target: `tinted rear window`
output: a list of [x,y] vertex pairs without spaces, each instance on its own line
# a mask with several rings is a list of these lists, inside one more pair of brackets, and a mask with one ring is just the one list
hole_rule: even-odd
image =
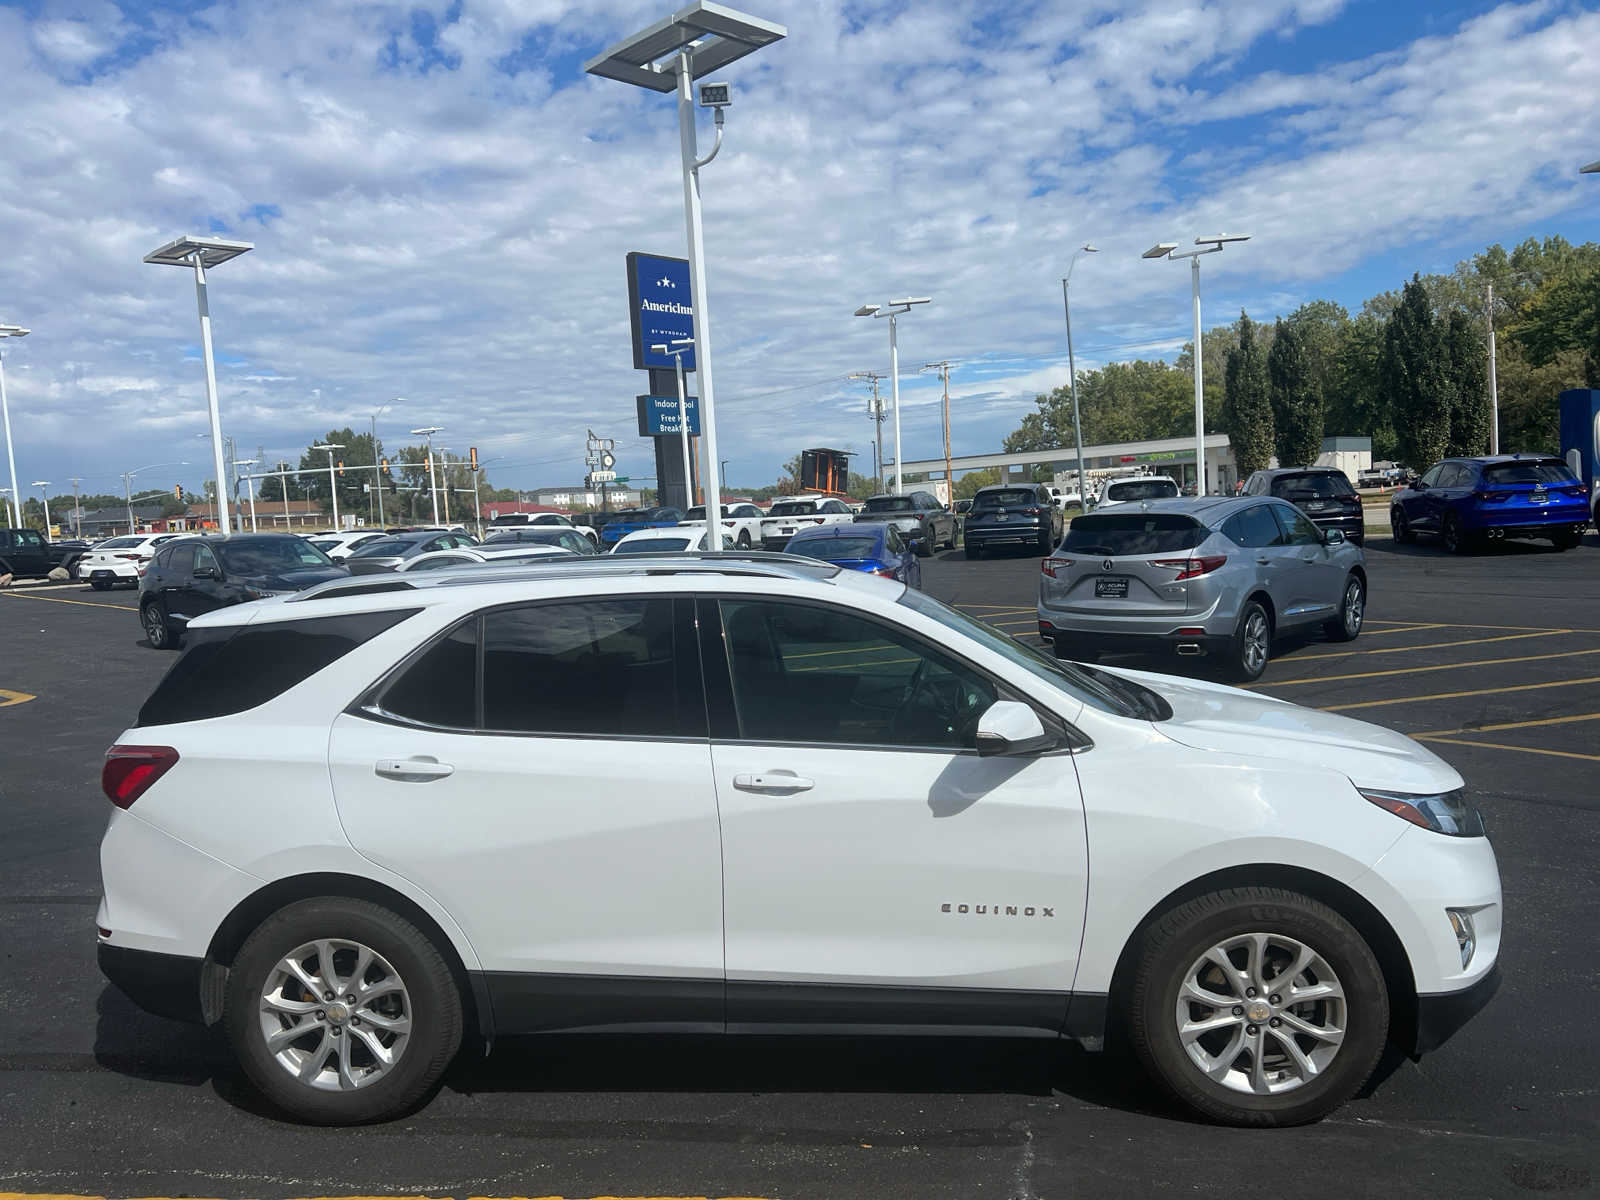
[[907,512],[914,511],[917,507],[912,497],[881,497],[867,500],[865,504],[865,511],[870,513],[891,512]]
[[778,517],[808,515],[813,514],[816,510],[815,502],[803,502],[791,501],[776,503],[769,509],[768,516]]
[[823,539],[802,539],[791,542],[788,548],[788,553],[829,561],[859,559],[875,557],[878,551],[878,539],[874,537],[836,537]]
[[197,629],[186,634],[189,646],[140,709],[136,726],[162,725],[207,719],[246,711],[272,699],[314,675],[356,647],[421,610],[413,609],[306,619],[260,625]]
[[972,502],[972,508],[1014,507],[1037,503],[1037,496],[1029,489],[1007,489],[998,491],[980,492]]
[[1355,492],[1343,474],[1334,472],[1317,472],[1275,477],[1272,481],[1270,494],[1274,497],[1289,500],[1354,496]]
[[386,537],[364,544],[349,557],[366,557],[389,556],[402,554],[418,539],[412,538],[405,539]]
[[1522,483],[1567,484],[1578,482],[1563,462],[1552,461],[1490,464],[1483,468],[1482,476],[1484,484],[1501,486]]
[[1078,517],[1072,521],[1062,546],[1062,551],[1111,557],[1185,551],[1199,545],[1210,531],[1186,515],[1165,513],[1109,514]]
[[1147,480],[1126,481],[1109,484],[1107,491],[1107,499],[1122,502],[1176,497],[1179,493],[1173,480]]

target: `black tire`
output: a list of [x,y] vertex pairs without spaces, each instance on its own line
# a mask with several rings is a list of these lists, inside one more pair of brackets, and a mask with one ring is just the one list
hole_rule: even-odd
[[1551,541],[1556,550],[1565,551],[1578,547],[1582,540],[1582,533],[1567,531],[1552,535]]
[[[1247,602],[1241,614],[1222,666],[1227,680],[1236,683],[1248,683],[1260,678],[1271,656],[1273,629],[1270,615],[1259,601],[1252,600]],[[1260,627],[1257,619],[1265,624],[1265,652],[1260,651]]]
[[1324,631],[1330,641],[1341,642],[1353,641],[1358,637],[1364,622],[1366,591],[1365,583],[1355,573],[1347,576],[1341,598],[1339,614],[1324,623]]
[[1457,555],[1464,555],[1470,552],[1472,548],[1471,540],[1462,526],[1459,518],[1453,513],[1447,513],[1441,527],[1441,543],[1446,552]]
[[[1324,903],[1282,888],[1239,887],[1199,896],[1167,912],[1142,932],[1125,995],[1127,1026],[1135,1054],[1154,1080],[1179,1101],[1210,1120],[1241,1126],[1292,1126],[1319,1120],[1355,1094],[1371,1077],[1389,1036],[1390,1002],[1382,971],[1371,949],[1349,922]],[[1236,938],[1247,943],[1238,951],[1223,951],[1239,972],[1236,977],[1217,969],[1201,986],[1242,1001],[1228,1010],[1190,1001],[1186,1019],[1196,1021],[1227,1014],[1247,1023],[1228,1029],[1225,1040],[1241,1037],[1240,1046],[1215,1049],[1217,1033],[1192,1040],[1199,1051],[1221,1062],[1254,1063],[1251,1040],[1268,1048],[1261,1061],[1266,1068],[1295,1069],[1281,1046],[1287,1021],[1270,1027],[1277,1014],[1250,1023],[1249,1005],[1299,1018],[1305,1024],[1342,1027],[1343,1037],[1311,1080],[1271,1095],[1237,1090],[1208,1076],[1191,1056],[1178,1027],[1180,991],[1207,952]],[[1311,979],[1325,963],[1343,992],[1343,1005],[1331,1001],[1272,1004],[1272,985],[1283,977],[1261,972],[1266,994],[1240,995],[1248,971],[1248,935],[1258,933],[1298,943],[1319,959],[1294,977]],[[1329,1054],[1325,1040],[1291,1033],[1303,1054]],[[1282,971],[1292,950],[1268,940],[1265,961]]]
[[982,558],[982,548],[979,546],[967,541],[965,547],[965,555],[968,560],[977,560]]
[[152,600],[142,603],[140,610],[141,623],[145,631],[146,637],[152,649],[161,650],[176,649],[180,639],[167,620],[162,602],[158,600]]
[[933,537],[933,530],[925,528],[915,544],[914,554],[919,558],[927,558],[934,552]]
[[737,548],[743,550],[748,550],[751,546],[751,541],[748,530],[741,530],[738,536],[736,544]]
[[1038,545],[1038,549],[1043,556],[1048,557],[1055,547],[1051,526],[1047,526],[1041,530]]
[[1402,510],[1397,507],[1391,509],[1390,519],[1394,540],[1399,544],[1410,544],[1414,542],[1416,536]]
[[[224,1011],[224,1028],[239,1064],[252,1084],[275,1106],[291,1117],[316,1124],[345,1125],[385,1120],[411,1111],[437,1084],[461,1045],[463,1020],[461,996],[446,961],[431,940],[411,922],[369,901],[325,896],[294,903],[272,915],[250,935],[235,958],[228,978]],[[352,1017],[337,1040],[316,1031],[336,1027],[331,1015],[320,1023],[309,1014],[280,1020],[305,1020],[312,1031],[302,1043],[288,1043],[281,1052],[305,1054],[308,1059],[327,1046],[319,1067],[338,1061],[340,1044],[351,1046],[351,1071],[373,1071],[370,1081],[349,1090],[321,1090],[297,1079],[266,1045],[261,1002],[281,961],[296,949],[322,939],[356,943],[373,951],[376,957],[368,975],[388,965],[404,986],[404,1002],[384,996],[367,1004],[337,1005]],[[365,1038],[390,1036],[368,1025],[364,1031],[357,1028],[362,1013],[381,1014],[386,1003],[391,1021],[397,1008],[410,1027],[394,1065],[376,1072],[372,1055],[365,1050]],[[352,969],[354,949],[336,954],[334,971]]]

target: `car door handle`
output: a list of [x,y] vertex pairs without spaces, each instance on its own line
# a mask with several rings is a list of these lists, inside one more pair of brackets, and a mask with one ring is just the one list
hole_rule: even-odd
[[1267,566],[1273,565],[1274,561],[1272,558],[1263,556],[1256,559],[1258,565]]
[[761,774],[735,774],[733,782],[735,788],[744,791],[773,794],[784,794],[809,790],[814,787],[814,781],[785,770],[779,770]]
[[375,765],[375,774],[384,778],[408,782],[429,782],[450,776],[454,770],[453,765],[440,762],[429,756],[419,756],[406,759],[380,759]]

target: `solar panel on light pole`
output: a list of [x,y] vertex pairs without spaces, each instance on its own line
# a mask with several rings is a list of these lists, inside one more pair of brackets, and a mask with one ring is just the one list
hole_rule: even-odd
[[252,243],[209,237],[189,236],[175,239],[146,255],[143,261],[150,264],[190,267],[194,273],[197,303],[201,329],[203,356],[216,479],[218,527],[225,537],[232,533],[232,525],[224,482],[226,474],[214,361],[205,271],[254,249]]
[[709,512],[722,501],[709,330],[710,322],[704,266],[699,169],[716,156],[722,143],[723,112],[732,96],[726,84],[702,84],[701,103],[715,110],[716,144],[704,160],[697,157],[695,114],[691,83],[787,36],[786,27],[704,0],[698,1],[620,42],[584,64],[586,73],[620,81],[661,93],[677,92],[682,170],[701,427],[705,446],[705,499]]

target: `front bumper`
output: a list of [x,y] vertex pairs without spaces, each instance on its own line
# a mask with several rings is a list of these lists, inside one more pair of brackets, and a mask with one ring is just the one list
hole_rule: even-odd
[[1476,982],[1457,992],[1422,994],[1417,997],[1416,1025],[1408,1048],[1413,1055],[1419,1056],[1440,1047],[1488,1004],[1498,989],[1501,979],[1498,964]]

